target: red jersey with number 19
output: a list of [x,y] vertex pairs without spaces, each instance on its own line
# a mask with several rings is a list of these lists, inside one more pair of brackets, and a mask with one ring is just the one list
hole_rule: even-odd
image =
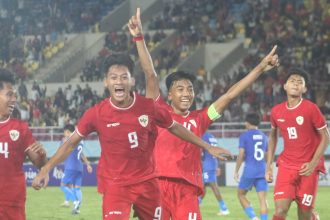
[[109,185],[128,185],[144,181],[155,177],[155,169],[153,155],[154,146],[157,135],[157,129],[156,125],[167,129],[173,125],[173,121],[168,111],[162,108],[156,108],[154,101],[133,93],[134,99],[133,103],[128,108],[121,108],[117,107],[111,102],[111,98],[104,100],[87,110],[78,123],[76,131],[83,137],[92,132],[98,132],[101,149],[101,155],[97,171],[98,179],[98,188],[101,193],[105,192]]
[[[163,128],[158,128],[159,133],[156,141],[156,145],[154,153],[155,155],[157,174],[162,177],[182,178],[193,185],[199,187],[201,193],[203,190],[202,174],[201,159],[201,151],[199,147],[194,145],[175,136]],[[213,121],[209,118],[207,112],[208,108],[190,112],[184,116],[179,115],[173,112],[171,105],[170,107],[161,97],[156,101],[160,106],[165,107],[169,110],[173,119],[185,127],[196,135],[200,137],[205,133],[209,126]]]
[[[273,128],[279,128],[283,137],[284,144],[284,148],[277,161],[278,164],[294,169],[300,170],[303,163],[309,162],[312,158],[320,142],[320,136],[317,131],[327,126],[324,117],[317,106],[309,100],[302,100],[298,105],[292,108],[287,107],[287,102],[280,103],[272,108],[271,115],[271,124]],[[324,159],[323,156],[317,168],[320,171],[325,171],[324,164]]]
[[9,118],[6,120],[0,122],[0,193],[0,205],[17,206],[25,206],[26,190],[25,177],[22,166],[26,156],[26,150],[28,146],[35,142],[31,132],[28,127],[27,123],[17,119],[13,118]]

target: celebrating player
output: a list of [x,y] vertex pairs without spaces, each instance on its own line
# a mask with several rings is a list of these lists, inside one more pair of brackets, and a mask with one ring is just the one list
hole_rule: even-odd
[[[142,26],[140,18],[140,9],[137,9],[136,15],[132,16],[128,24],[130,32],[136,44],[141,63],[146,79],[147,96],[157,100],[158,103],[170,112],[174,120],[183,125],[198,136],[202,136],[204,134],[211,123],[219,118],[228,104],[250,85],[264,72],[269,70],[278,65],[278,57],[275,52],[277,47],[275,46],[250,73],[237,83],[231,87],[228,91],[212,104],[208,107],[195,111],[189,111],[195,97],[193,85],[196,76],[181,71],[175,72],[169,75],[166,79],[166,84],[168,91],[169,106],[160,96],[159,86],[157,76],[151,59],[143,38]],[[159,128],[159,134],[156,141],[155,156],[157,171],[159,175],[161,194],[163,209],[163,215],[165,219],[201,219],[198,201],[198,196],[203,192],[202,172],[201,163],[194,163],[201,160],[200,155],[200,149],[189,143],[172,135],[165,129]]]
[[[249,218],[254,220],[258,219],[251,204],[245,195],[252,189],[253,185],[256,189],[256,190],[260,203],[260,220],[268,220],[268,210],[266,198],[268,189],[268,184],[265,178],[266,164],[265,157],[268,147],[268,138],[262,131],[258,130],[258,126],[260,121],[259,115],[255,113],[251,113],[246,116],[246,125],[247,131],[241,134],[239,140],[239,154],[236,163],[234,178],[239,183],[238,190],[238,197],[241,204],[245,212]],[[243,161],[245,161],[245,165],[244,170],[242,176],[239,181],[239,170]]]
[[292,201],[295,200],[298,206],[298,220],[304,220],[317,219],[317,215],[313,210],[318,184],[319,172],[325,172],[324,161],[324,153],[329,142],[329,135],[325,119],[317,106],[309,100],[303,99],[303,95],[307,90],[308,75],[303,69],[290,69],[284,88],[288,100],[273,107],[271,113],[271,122],[272,128],[269,137],[269,148],[267,156],[267,163],[266,180],[270,182],[273,180],[272,167],[278,136],[278,130],[280,130],[284,141],[284,148],[277,160],[278,172],[274,190],[275,212],[273,216],[273,220],[284,220],[290,207]]
[[[88,160],[83,153],[84,144],[82,140],[78,145],[73,151],[67,158],[64,162],[64,175],[61,181],[61,189],[65,196],[65,201],[61,206],[65,207],[69,207],[69,201],[73,201],[73,207],[72,214],[80,214],[80,207],[82,200],[82,194],[81,187],[82,183],[83,165],[82,161],[87,165],[87,169],[88,173],[92,173],[93,169]],[[75,129],[74,125],[68,124],[64,126],[63,132],[64,134],[63,142],[71,136]]]
[[[35,141],[29,128],[27,123],[24,122],[11,116],[17,101],[17,95],[14,86],[15,83],[13,74],[7,70],[1,68],[0,73],[0,154],[0,219],[13,220],[25,220],[25,211],[26,189],[25,176],[22,167],[26,156],[30,159],[35,166],[39,168],[45,164],[47,159],[45,151],[41,145]],[[45,177],[47,180],[48,176]]]
[[[219,209],[218,215],[228,215],[229,211],[227,207],[219,190],[217,180],[217,174],[220,173],[220,169],[218,165],[218,159],[215,157],[211,155],[206,151],[203,150],[202,164],[203,174],[204,190],[206,186],[208,186],[212,189],[213,193],[218,201]],[[216,138],[210,133],[206,132],[203,136],[203,140],[210,144],[214,146],[218,146],[218,142]],[[204,192],[203,197],[206,196]]]
[[[161,213],[159,187],[155,172],[154,160],[152,155],[157,134],[157,125],[184,139],[190,141],[204,149],[208,149],[213,155],[227,154],[231,155],[229,151],[213,147],[202,140],[179,124],[174,121],[168,111],[156,105],[154,101],[141,96],[131,91],[133,84],[132,76],[134,63],[128,55],[119,55],[108,56],[104,64],[105,70],[105,77],[104,84],[110,93],[110,97],[105,99],[87,110],[79,121],[75,131],[69,139],[61,145],[55,154],[40,171],[33,182],[33,186],[36,190],[48,183],[43,181],[48,172],[57,164],[64,160],[75,148],[82,139],[92,132],[98,132],[101,148],[101,154],[97,172],[99,192],[103,194],[103,219],[120,220],[129,218],[132,205],[139,219],[161,219]],[[199,160],[194,162],[198,164]]]

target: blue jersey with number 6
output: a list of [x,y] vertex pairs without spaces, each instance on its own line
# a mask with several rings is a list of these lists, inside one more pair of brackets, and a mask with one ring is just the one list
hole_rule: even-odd
[[83,171],[83,163],[81,159],[81,156],[83,149],[84,144],[82,140],[75,149],[71,153],[64,162],[64,166],[66,170],[70,170]]
[[245,151],[245,165],[242,177],[251,178],[261,178],[265,176],[266,163],[265,159],[266,153],[268,149],[268,139],[266,135],[262,131],[255,129],[250,129],[240,135],[239,144],[239,148],[243,148]]

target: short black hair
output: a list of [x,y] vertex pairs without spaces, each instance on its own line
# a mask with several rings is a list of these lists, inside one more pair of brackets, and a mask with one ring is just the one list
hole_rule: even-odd
[[4,86],[3,83],[9,83],[13,85],[15,84],[15,81],[14,76],[12,72],[6,69],[2,68],[0,68],[0,89],[3,89]]
[[256,113],[248,113],[246,116],[245,121],[255,126],[258,126],[260,123],[260,118],[258,114]]
[[309,84],[309,73],[302,69],[298,67],[294,67],[296,68],[292,68],[288,70],[288,72],[285,82],[287,82],[291,75],[298,75],[302,77],[303,79],[304,77],[305,85],[307,88]]
[[108,72],[110,67],[114,65],[126,66],[130,72],[131,75],[133,75],[134,69],[134,62],[128,54],[125,54],[122,53],[118,54],[113,54],[106,57],[103,63],[103,70],[106,76]]
[[189,80],[193,85],[196,79],[196,76],[186,72],[182,71],[177,71],[168,75],[166,79],[166,85],[168,92],[175,81],[184,80]]
[[71,133],[75,131],[75,126],[71,124],[68,124],[64,126],[63,131],[68,130],[71,132]]

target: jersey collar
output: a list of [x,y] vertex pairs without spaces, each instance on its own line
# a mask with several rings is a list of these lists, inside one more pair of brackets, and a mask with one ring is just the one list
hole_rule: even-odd
[[288,102],[286,102],[286,108],[290,110],[296,109],[299,105],[300,107],[301,102],[302,104],[303,98],[301,98],[301,99],[297,105],[293,107],[289,107],[288,104]]
[[136,99],[136,95],[135,92],[132,92],[133,96],[133,101],[130,106],[129,106],[125,108],[119,107],[112,103],[111,98],[110,96],[109,101],[110,105],[116,109],[122,110],[126,110],[131,108],[135,103]]

